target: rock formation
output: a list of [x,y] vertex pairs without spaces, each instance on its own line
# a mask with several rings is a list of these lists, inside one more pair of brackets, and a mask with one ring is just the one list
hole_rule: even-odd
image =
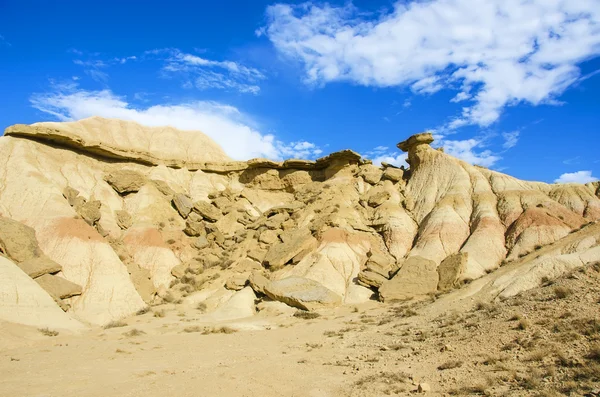
[[397,145],[408,154],[409,169],[375,165],[348,149],[314,161],[294,159],[282,161],[259,159],[232,161],[202,132],[143,127],[135,123],[94,117],[76,122],[17,125],[7,128],[0,142],[0,156],[5,160],[0,169],[0,228],[1,270],[12,285],[3,287],[28,298],[15,300],[13,293],[0,294],[0,319],[42,326],[77,328],[83,323],[101,325],[162,301],[206,306],[207,315],[220,320],[254,315],[258,301],[276,300],[304,310],[366,301],[408,299],[461,287],[465,283],[502,274],[485,285],[497,298],[513,295],[582,264],[600,260],[600,187],[595,183],[562,185],[527,182],[458,160],[434,148],[431,134],[417,134]]

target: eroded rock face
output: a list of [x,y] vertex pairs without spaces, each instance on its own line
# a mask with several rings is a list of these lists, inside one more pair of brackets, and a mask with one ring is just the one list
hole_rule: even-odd
[[[165,128],[146,129],[133,123],[95,118],[73,123],[44,123],[32,126],[13,126],[0,141],[0,157],[8,160],[1,167],[4,189],[0,191],[0,249],[32,278],[39,278],[70,316],[98,325],[131,314],[146,305],[166,301],[206,302],[208,319],[231,319],[254,315],[254,302],[267,296],[298,308],[310,310],[337,305],[365,302],[377,291],[382,300],[407,299],[463,286],[463,282],[502,273],[505,265],[516,267],[487,287],[507,296],[539,284],[540,275],[555,276],[579,264],[599,259],[600,231],[588,224],[600,218],[599,184],[552,185],[523,181],[479,167],[472,166],[431,147],[432,134],[417,134],[397,146],[407,152],[410,168],[378,167],[349,150],[331,154],[318,160],[268,160],[230,161],[219,147],[202,134]],[[541,254],[552,269],[529,257]],[[545,252],[569,240],[565,247]]]

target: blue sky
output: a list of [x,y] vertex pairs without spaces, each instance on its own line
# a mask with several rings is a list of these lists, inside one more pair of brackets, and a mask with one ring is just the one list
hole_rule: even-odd
[[73,120],[95,115],[129,119],[150,125],[172,125],[179,128],[202,130],[216,140],[234,158],[268,157],[272,158],[317,157],[347,147],[375,160],[403,164],[403,157],[394,144],[422,130],[432,130],[448,154],[528,180],[589,182],[600,175],[600,0],[478,0],[285,2],[257,1],[106,1],[98,2],[64,1],[2,0],[0,8],[0,126],[50,120]]

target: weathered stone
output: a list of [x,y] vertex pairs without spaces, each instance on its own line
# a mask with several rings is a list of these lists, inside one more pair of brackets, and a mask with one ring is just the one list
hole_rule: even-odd
[[80,206],[76,206],[75,209],[85,222],[92,226],[96,224],[100,220],[101,216],[101,212],[100,210],[101,206],[101,202],[97,200],[91,200]]
[[360,167],[359,175],[364,179],[364,181],[372,185],[376,184],[382,179],[383,172],[380,168],[372,165],[364,165]]
[[417,389],[418,393],[425,393],[431,391],[431,388],[429,384],[427,383],[420,383]]
[[267,252],[265,250],[257,249],[253,249],[249,251],[248,250],[247,256],[250,258],[262,263],[265,257]]
[[272,299],[280,301],[297,308],[305,310],[313,310],[324,307],[339,306],[342,302],[341,296],[328,289],[321,284],[311,279],[300,277],[290,277],[281,280],[273,281],[265,287],[265,293]]
[[226,281],[225,286],[226,289],[238,291],[243,289],[245,287],[248,280],[248,276],[241,275],[237,275],[230,278]]
[[209,203],[204,201],[197,201],[193,206],[193,210],[199,214],[205,219],[212,222],[216,222],[222,215],[221,211],[219,211],[216,207]]
[[268,228],[273,230],[282,228],[281,227],[283,222],[287,221],[289,218],[289,216],[287,212],[282,212],[284,213],[279,213],[268,218],[267,219],[264,223],[264,225]]
[[175,266],[171,269],[171,275],[179,279],[185,275],[186,266],[184,264],[180,264]]
[[266,295],[266,289],[270,282],[267,278],[260,273],[255,271],[256,272],[252,272],[248,278],[248,283],[254,291],[263,295]]
[[175,208],[183,218],[187,218],[190,213],[194,207],[194,204],[188,196],[182,193],[178,193],[173,196],[172,202]]
[[117,223],[117,224],[120,228],[124,230],[127,229],[132,226],[133,222],[133,220],[131,216],[127,211],[123,210],[117,210],[115,212]]
[[404,300],[434,292],[437,290],[438,280],[437,266],[435,262],[421,257],[414,256],[407,259],[393,278],[384,282],[379,289],[379,294],[382,301],[386,302],[392,300]]
[[51,274],[56,273],[62,270],[62,266],[50,259],[45,256],[41,256],[32,258],[31,258],[17,264],[24,272],[32,278],[36,278],[45,274]]
[[382,204],[390,198],[390,194],[388,191],[384,190],[380,190],[375,193],[370,195],[368,199],[368,205],[371,207],[377,207]]
[[232,203],[230,199],[226,197],[222,196],[216,198],[212,200],[212,204],[222,211],[222,212],[232,205]]
[[0,252],[4,253],[10,258],[17,263],[42,256],[43,253],[39,247],[34,229],[14,220],[0,216]]
[[402,169],[393,167],[386,167],[383,174],[383,179],[386,180],[390,180],[394,182],[398,182],[402,180],[404,175],[404,171]]
[[58,298],[63,299],[82,294],[82,287],[79,285],[71,282],[61,277],[48,274],[45,274],[35,279],[36,282],[46,291],[52,296]]
[[175,194],[174,190],[170,188],[168,184],[164,181],[160,180],[151,180],[152,184],[156,187],[159,192],[166,196],[172,196]]
[[366,287],[371,288],[371,287],[378,288],[385,282],[388,280],[387,278],[378,273],[368,270],[364,270],[358,273],[358,283]]
[[193,247],[199,250],[201,250],[209,246],[209,242],[206,237],[207,236],[199,236],[192,244]]
[[449,256],[441,262],[437,270],[439,275],[439,280],[438,289],[442,291],[448,290],[454,288],[457,284],[461,277],[466,271],[468,263],[468,252],[461,252]]
[[129,193],[138,192],[142,186],[146,183],[146,178],[141,174],[135,171],[129,170],[120,170],[111,173],[105,177],[106,182],[119,194],[125,194]]
[[405,152],[409,152],[414,146],[426,144],[427,145],[431,144],[434,140],[432,134],[425,132],[426,133],[421,133],[413,135],[406,140],[398,143],[397,146],[399,149]]
[[269,250],[264,258],[263,265],[273,270],[279,269],[282,267],[295,256],[310,245],[314,243],[315,240],[308,229],[304,228],[294,231],[288,241],[273,245]]
[[267,229],[268,230],[265,230],[260,234],[259,241],[263,243],[271,245],[279,241],[278,234],[276,231]]
[[69,186],[67,186],[63,191],[63,195],[67,200],[69,204],[69,205],[74,206],[75,202],[75,200],[79,195],[79,191]]
[[184,230],[184,233],[189,236],[194,237],[199,236],[203,234],[205,234],[205,227],[203,222],[200,222],[194,221],[188,218],[186,221],[186,226]]

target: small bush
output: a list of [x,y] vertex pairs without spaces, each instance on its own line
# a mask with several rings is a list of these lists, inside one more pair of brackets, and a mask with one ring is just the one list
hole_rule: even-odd
[[205,312],[207,309],[207,307],[206,303],[202,302],[199,302],[196,307],[196,309],[202,312]]
[[113,328],[124,327],[128,324],[123,321],[119,320],[116,321],[112,321],[104,326],[104,329],[108,329]]
[[531,325],[531,323],[529,320],[525,319],[521,319],[518,324],[517,327],[518,330],[524,330],[528,329]]
[[197,326],[191,326],[183,329],[184,332],[189,333],[198,332],[202,332],[203,330],[201,327]]
[[306,320],[315,319],[321,316],[320,315],[320,314],[315,312],[311,312],[302,310],[299,310],[295,312],[293,316],[297,318],[305,319]]
[[46,336],[53,337],[59,335],[59,332],[48,328],[42,328],[37,330]]
[[141,330],[135,328],[123,334],[123,335],[127,337],[132,337],[139,336],[145,334],[145,332]]
[[213,334],[217,333],[230,334],[237,332],[237,330],[233,328],[225,326],[221,326],[223,327],[206,328],[202,333],[206,335],[207,334]]
[[444,363],[437,367],[438,370],[445,370],[457,368],[461,367],[463,364],[463,362],[458,360],[452,360]]
[[562,299],[566,298],[572,294],[572,290],[566,287],[560,286],[558,286],[554,288],[554,294],[557,299]]
[[160,318],[165,317],[165,313],[166,314],[164,310],[158,310],[153,312],[153,316],[156,317]]
[[175,244],[176,240],[172,239],[168,239],[170,240],[167,240],[167,244],[171,245],[174,244]]
[[585,357],[588,359],[600,362],[600,344],[594,344],[590,349],[588,353]]

